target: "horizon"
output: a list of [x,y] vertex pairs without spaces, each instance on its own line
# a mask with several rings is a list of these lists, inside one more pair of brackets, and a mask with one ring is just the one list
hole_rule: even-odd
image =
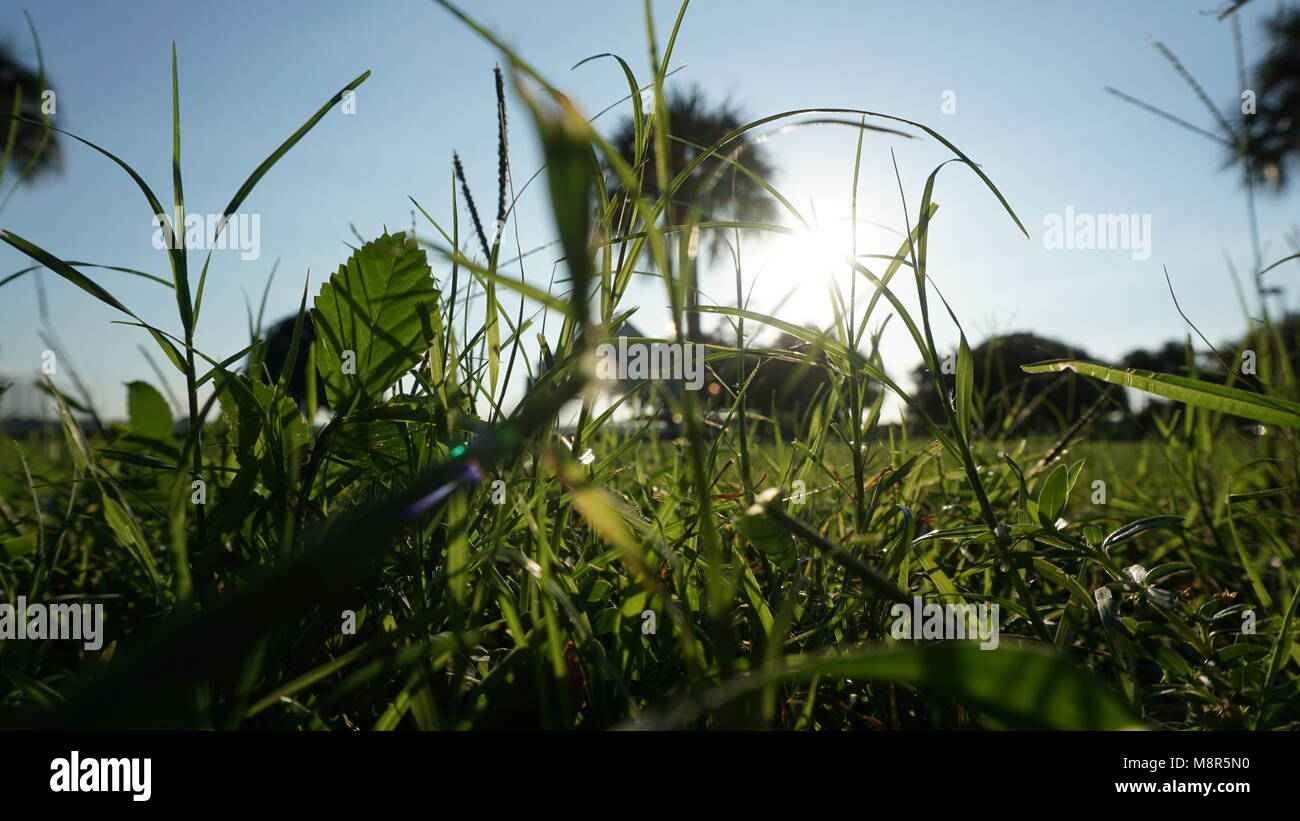
[[[911,118],[934,128],[982,166],[1025,225],[1027,240],[971,171],[955,164],[938,175],[930,267],[935,285],[954,306],[973,346],[992,335],[1025,331],[1073,345],[1104,363],[1193,334],[1176,311],[1162,272],[1166,266],[1183,311],[1214,344],[1243,335],[1247,322],[1223,259],[1227,254],[1245,283],[1254,265],[1243,191],[1211,143],[1103,91],[1109,85],[1209,129],[1214,123],[1169,64],[1144,39],[1153,34],[1173,50],[1221,108],[1237,98],[1229,26],[1192,7],[1133,8],[1115,1],[1091,7],[944,7],[927,33],[927,62],[898,77],[902,45],[874,37],[869,55],[853,50],[858,25],[890,32],[917,11],[836,2],[801,11],[767,1],[739,18],[713,5],[689,8],[668,88],[701,86],[711,101],[731,100],[751,118],[803,106],[863,108]],[[267,176],[244,208],[260,221],[259,256],[215,252],[196,345],[218,359],[248,345],[245,317],[279,263],[266,303],[266,325],[295,310],[306,278],[312,294],[363,237],[411,228],[411,196],[444,226],[450,225],[450,163],[457,150],[480,203],[487,201],[496,163],[492,69],[498,56],[432,3],[407,2],[398,14],[349,15],[341,1],[313,5],[314,17],[237,1],[218,19],[152,2],[112,9],[56,0],[32,11],[63,128],[120,155],[161,192],[169,172],[170,42],[178,51],[187,204],[197,215],[218,212],[240,180],[335,90],[368,69],[351,117],[335,110]],[[781,191],[818,226],[799,240],[747,243],[753,310],[773,311],[794,324],[828,325],[820,310],[829,276],[807,268],[852,245],[847,224],[856,133],[845,127],[795,128],[787,121],[763,130]],[[0,225],[62,257],[167,275],[146,207],[127,175],[100,154],[64,136],[62,174],[19,189],[0,216]],[[126,382],[159,378],[137,349],[148,337],[69,283],[48,275],[22,277],[0,289],[0,374],[21,384],[40,374],[43,300],[73,314],[48,319],[104,418],[125,416]],[[627,94],[625,80],[609,59],[569,68],[595,53],[618,52],[646,77],[641,10],[629,5],[583,13],[600,41],[563,36],[570,13],[511,2],[480,10],[485,22],[565,90],[589,117]],[[859,252],[891,254],[904,225],[893,162],[897,160],[912,219],[923,178],[952,154],[936,143],[868,133],[863,144]],[[507,232],[528,281],[545,285],[555,271],[543,184],[525,191]],[[1075,225],[1070,215],[1143,218],[1145,250],[1048,247],[1053,221]],[[1257,198],[1264,265],[1286,255],[1295,191]],[[173,298],[155,284],[97,269],[92,276],[146,318],[171,316]],[[539,166],[538,153],[512,91],[511,180],[521,187]],[[669,319],[660,285],[646,278],[629,291],[639,326],[659,330]],[[888,372],[907,385],[918,361],[901,329],[892,326],[881,345]],[[730,274],[716,269],[700,278],[703,303],[734,304]],[[1259,53],[1260,21],[1274,9],[1253,3],[1240,11],[1247,55]],[[0,28],[24,60],[34,56],[21,13],[0,16]],[[0,249],[4,277],[31,263],[7,245]],[[946,317],[934,327],[939,346],[955,346],[957,330]],[[735,30],[735,49],[708,39],[724,19]],[[606,135],[629,108],[625,102],[597,121]],[[656,3],[656,26],[665,37],[674,7]],[[214,57],[237,39],[242,57],[232,62]],[[524,371],[518,368],[506,404],[522,394]],[[435,229],[416,214],[418,237],[436,239]],[[273,32],[291,24],[299,34],[286,44]],[[1284,270],[1271,272],[1267,285],[1287,288]],[[184,385],[179,374],[164,372],[173,391]],[[530,330],[525,346],[531,363],[537,349]],[[71,385],[62,369],[54,380],[66,393]],[[530,303],[525,314],[554,324]],[[1001,22],[1015,8],[1017,31]],[[440,283],[446,266],[430,254]],[[346,43],[343,61],[327,46]],[[461,237],[473,233],[461,213]],[[834,275],[847,294],[849,277]]]

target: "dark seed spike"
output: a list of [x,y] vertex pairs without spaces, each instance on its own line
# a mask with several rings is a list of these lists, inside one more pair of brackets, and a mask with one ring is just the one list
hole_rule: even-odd
[[485,260],[491,260],[490,248],[483,230],[472,195],[466,181],[461,161],[457,152],[453,152],[453,162],[455,175],[461,186],[472,221],[483,251]]
[[509,169],[508,160],[508,140],[507,117],[503,73],[498,65],[494,67],[498,122],[498,201],[496,231],[498,236],[503,227],[506,215],[507,190]]

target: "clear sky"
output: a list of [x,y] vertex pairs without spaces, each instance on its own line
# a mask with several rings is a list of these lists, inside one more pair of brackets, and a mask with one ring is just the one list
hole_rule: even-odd
[[[1031,330],[1083,347],[1095,358],[1109,359],[1185,334],[1160,270],[1167,264],[1184,310],[1214,342],[1241,334],[1245,322],[1223,260],[1226,252],[1246,274],[1252,265],[1244,195],[1217,146],[1104,93],[1112,85],[1210,129],[1212,118],[1147,39],[1153,35],[1171,47],[1222,108],[1238,102],[1230,25],[1207,13],[1213,1],[1169,2],[809,2],[696,0],[688,11],[673,62],[684,67],[669,82],[699,85],[716,98],[728,97],[752,118],[788,109],[823,106],[862,108],[919,120],[939,131],[984,167],[1032,234],[1025,239],[970,170],[951,164],[939,176],[929,270],[976,343],[993,331]],[[449,175],[452,150],[460,151],[481,209],[491,211],[496,169],[492,47],[429,0],[192,3],[35,0],[30,4],[57,99],[60,125],[122,156],[170,203],[170,43],[179,48],[185,199],[191,212],[218,212],[253,168],[335,91],[369,68],[353,117],[334,110],[265,178],[241,210],[261,216],[260,258],[246,261],[233,251],[215,253],[197,339],[200,348],[219,359],[247,345],[245,299],[256,305],[273,264],[280,261],[266,311],[272,319],[296,309],[305,276],[315,289],[346,257],[354,236],[410,227],[412,195],[440,221],[450,221]],[[103,156],[65,139],[63,175],[19,190],[0,216],[0,225],[64,258],[131,267],[169,278],[164,251],[153,249],[149,208],[129,178]],[[611,60],[570,67],[594,53],[617,52],[648,80],[642,4],[639,0],[496,0],[463,4],[592,114],[626,94],[625,80]],[[137,348],[153,346],[142,330],[110,323],[122,316],[47,272],[48,321],[106,415],[124,414],[125,381],[156,378]],[[812,127],[772,134],[765,144],[779,170],[776,186],[834,236],[848,214],[855,134],[843,127]],[[934,142],[873,135],[865,140],[859,216],[902,230],[903,216],[889,152],[893,147],[913,214],[928,172],[950,155]],[[777,243],[745,250],[758,279],[751,308],[766,311],[795,289],[779,314],[792,322],[827,324],[831,318],[824,277]],[[43,343],[36,280],[30,276],[0,288],[0,374],[30,382],[39,373]],[[1150,215],[1150,257],[1128,250],[1055,250],[1044,247],[1045,220],[1074,213]],[[148,321],[179,333],[171,291],[125,274],[97,271],[92,275]],[[1260,223],[1266,262],[1291,253],[1283,235],[1296,225],[1294,194],[1260,197]],[[519,210],[520,244],[528,250],[553,238],[540,182],[526,193]],[[533,138],[517,107],[512,136],[514,179],[521,184],[539,166]],[[645,331],[659,331],[667,321],[661,285],[646,283],[630,293]],[[1256,0],[1241,12],[1248,62],[1262,53],[1261,19],[1276,7],[1271,0]],[[33,56],[19,4],[7,0],[0,9],[0,30],[25,58]],[[897,332],[885,341],[886,366],[903,381],[919,358]],[[893,253],[898,239],[869,226],[858,235],[862,252]],[[530,255],[523,275],[543,285],[551,274],[553,253]],[[703,279],[703,292],[725,303],[734,285],[716,274]],[[0,247],[0,276],[28,266],[25,256]],[[655,1],[662,41],[677,4]],[[942,345],[953,345],[956,333],[946,319],[935,326]],[[1285,287],[1296,271],[1285,268],[1267,276]],[[608,132],[626,105],[598,120]]]

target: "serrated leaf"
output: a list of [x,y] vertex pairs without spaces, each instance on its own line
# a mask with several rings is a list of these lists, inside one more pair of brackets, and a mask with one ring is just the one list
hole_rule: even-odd
[[386,234],[360,247],[321,288],[314,302],[312,317],[318,336],[316,363],[332,407],[345,411],[355,400],[362,405],[372,404],[408,370],[416,365],[436,335],[429,319],[437,315],[439,294],[435,287],[423,249],[402,233]]

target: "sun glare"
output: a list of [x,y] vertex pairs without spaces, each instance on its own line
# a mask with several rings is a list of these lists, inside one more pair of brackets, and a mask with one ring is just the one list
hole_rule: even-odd
[[772,258],[772,265],[784,274],[804,279],[811,283],[828,281],[833,274],[845,271],[848,266],[846,259],[852,252],[851,238],[845,228],[818,223],[781,238]]

